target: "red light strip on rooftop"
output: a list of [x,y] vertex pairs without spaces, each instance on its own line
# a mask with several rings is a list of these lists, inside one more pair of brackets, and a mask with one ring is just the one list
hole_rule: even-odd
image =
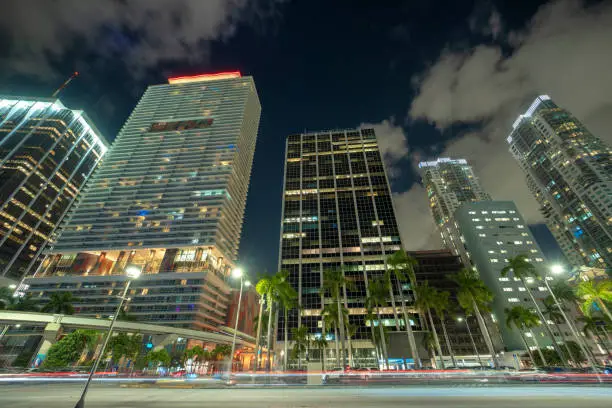
[[184,76],[168,78],[169,84],[179,84],[195,82],[199,82],[219,80],[227,79],[240,78],[242,74],[238,71],[232,71],[228,72],[224,72],[209,74],[202,74],[191,76]]

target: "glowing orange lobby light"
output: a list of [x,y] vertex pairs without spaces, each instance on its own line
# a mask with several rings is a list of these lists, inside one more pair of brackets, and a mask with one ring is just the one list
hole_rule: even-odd
[[202,74],[190,76],[184,76],[168,78],[169,84],[178,84],[196,82],[200,82],[218,80],[237,78],[241,78],[241,73],[238,71],[233,71],[229,72],[224,72],[209,74]]

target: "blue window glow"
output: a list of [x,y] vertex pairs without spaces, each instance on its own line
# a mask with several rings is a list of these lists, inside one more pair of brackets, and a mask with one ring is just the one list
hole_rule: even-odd
[[145,216],[149,214],[151,212],[147,210],[141,210],[136,213],[140,216]]

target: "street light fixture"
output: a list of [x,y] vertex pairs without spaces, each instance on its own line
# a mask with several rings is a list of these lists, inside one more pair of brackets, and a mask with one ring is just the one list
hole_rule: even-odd
[[75,407],[76,408],[84,408],[85,397],[86,395],[91,381],[103,356],[104,352],[112,334],[113,329],[124,302],[127,298],[127,294],[132,280],[136,279],[142,274],[142,267],[137,265],[128,265],[124,270],[126,274],[127,278],[123,293],[119,298],[120,300],[117,308],[109,326],[109,329],[104,340],[101,350],[90,372],[86,383],[82,391],[80,398]]
[[236,340],[238,323],[241,305],[241,301],[243,290],[243,285],[248,287],[251,285],[250,281],[244,281],[244,275],[243,270],[238,267],[233,269],[231,274],[234,279],[240,279],[240,289],[238,303],[235,317],[235,321],[233,337],[228,372],[228,385],[231,381],[231,377],[233,366],[233,356],[234,356]]

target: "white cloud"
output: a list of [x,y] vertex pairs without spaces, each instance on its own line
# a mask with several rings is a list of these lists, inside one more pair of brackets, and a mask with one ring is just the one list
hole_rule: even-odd
[[[445,52],[418,81],[419,91],[411,106],[409,114],[414,119],[425,119],[444,129],[454,122],[481,122],[482,126],[479,131],[467,134],[451,143],[441,155],[466,158],[474,167],[485,189],[496,199],[514,200],[529,223],[542,222],[537,206],[526,186],[524,176],[508,151],[505,139],[510,131],[512,122],[530,103],[535,96],[544,93],[550,95],[557,104],[568,109],[586,124],[592,132],[612,144],[612,54],[609,50],[612,37],[612,4],[608,2],[589,7],[579,0],[561,0],[542,6],[524,30],[508,34],[515,47],[511,55],[504,54],[498,45],[478,45],[466,52]],[[397,212],[405,219],[413,219],[418,224],[424,213],[421,201],[415,194],[425,195],[421,187],[415,187],[399,196],[396,202]],[[406,248],[417,249],[424,244],[424,237],[411,235],[409,230],[404,239]],[[501,27],[502,23],[494,20],[491,27]]]
[[398,162],[408,156],[409,151],[406,138],[401,127],[395,126],[393,118],[377,124],[361,123],[360,128],[373,128],[375,132],[381,154],[385,163],[388,176],[392,179],[400,176],[400,171]]
[[[232,20],[247,4],[248,0],[113,0],[97,1],[75,0],[21,0],[13,2],[10,7],[3,7],[0,16],[0,26],[10,33],[10,54],[4,57],[0,62],[12,72],[32,75],[47,76],[55,73],[51,61],[62,58],[65,52],[75,46],[85,47],[98,55],[124,59],[128,66],[138,71],[153,66],[161,61],[183,60],[200,61],[206,58],[205,42],[233,30]],[[135,35],[123,35],[126,31]]]

